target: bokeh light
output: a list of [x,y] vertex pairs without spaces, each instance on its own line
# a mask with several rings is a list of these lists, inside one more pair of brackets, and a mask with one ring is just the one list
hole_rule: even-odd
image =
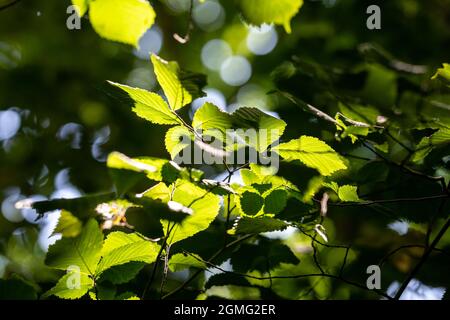
[[163,42],[163,35],[160,28],[156,25],[155,25],[144,33],[144,35],[140,38],[139,43],[139,48],[133,51],[135,56],[143,60],[150,60],[150,53],[158,54],[162,48]]
[[207,0],[202,3],[195,5],[192,15],[195,22],[197,26],[206,31],[213,31],[218,29],[224,24],[225,18],[225,12],[221,4],[216,1],[211,0]]
[[25,198],[18,193],[15,193],[5,198],[2,203],[1,208],[2,213],[6,220],[17,223],[22,221],[25,219],[24,218],[20,210],[15,206],[16,202],[21,200]]
[[21,119],[20,114],[16,111],[12,109],[11,109],[4,111],[0,111],[0,141],[6,140],[11,138],[15,136],[20,128],[21,124]]
[[219,39],[214,39],[207,42],[203,47],[201,53],[201,59],[203,64],[210,70],[219,71],[223,62],[232,55],[232,49],[226,41]]
[[263,24],[261,27],[250,27],[250,29],[246,40],[247,46],[250,51],[256,55],[265,55],[269,53],[276,47],[278,40],[278,35],[275,29],[272,25]]
[[221,66],[220,75],[223,81],[227,84],[231,86],[239,86],[244,84],[251,78],[252,72],[252,68],[250,63],[245,57],[241,56],[231,56],[225,60]]
[[225,96],[224,95],[220,90],[213,88],[207,88],[203,90],[206,94],[206,96],[199,98],[195,99],[192,103],[191,108],[191,117],[193,116],[194,112],[204,104],[207,102],[211,103],[215,105],[219,108],[224,111],[226,111],[226,105],[227,105]]

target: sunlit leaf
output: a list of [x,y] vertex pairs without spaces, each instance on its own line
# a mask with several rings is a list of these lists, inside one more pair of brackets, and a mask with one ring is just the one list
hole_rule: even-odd
[[241,107],[232,114],[231,115],[234,129],[237,129],[237,136],[241,139],[238,144],[248,145],[254,148],[259,152],[264,152],[269,146],[280,138],[284,132],[286,125],[286,123],[282,120],[272,116],[256,108],[245,107]]
[[186,127],[182,126],[176,126],[171,128],[166,132],[165,139],[165,145],[166,149],[170,154],[172,159],[175,159],[177,155],[179,155],[182,150],[192,145],[192,142],[195,138],[192,132],[187,129]]
[[136,233],[128,234],[121,232],[113,232],[106,237],[101,253],[102,259],[98,265],[96,273],[99,274],[112,267],[124,264],[132,261],[150,263],[154,262],[159,252],[159,245],[144,238]]
[[195,114],[193,120],[192,125],[195,130],[207,131],[212,129],[222,131],[220,132],[225,133],[228,128],[229,130],[232,126],[231,115],[222,111],[216,106],[211,103],[206,103],[198,109]]
[[160,95],[143,89],[135,88],[120,84],[109,81],[110,84],[119,88],[126,92],[134,102],[133,112],[134,112],[140,117],[156,124],[172,124],[172,125],[180,123],[175,113],[170,110],[167,104]]
[[273,149],[281,155],[285,160],[290,161],[299,160],[307,166],[318,170],[323,176],[328,176],[339,170],[346,169],[347,167],[344,163],[339,155],[329,146],[324,142],[314,137],[303,136],[298,139],[292,140],[286,143],[282,143]]
[[79,268],[81,273],[88,275],[93,275],[95,271],[97,264],[100,259],[100,252],[103,242],[103,235],[96,221],[92,219],[87,222],[79,236],[75,238],[63,238],[50,247],[46,259],[46,264],[51,267],[63,270],[67,270],[71,267],[75,266]]
[[56,285],[44,294],[43,297],[48,297],[53,295],[60,298],[65,299],[78,299],[82,297],[94,286],[94,282],[92,278],[85,274],[78,274],[75,272],[70,272],[60,278]]
[[75,237],[81,232],[82,224],[80,220],[76,217],[72,215],[69,211],[63,210],[62,210],[56,227],[53,232],[55,234],[59,233],[64,237]]
[[346,202],[359,202],[360,200],[357,193],[357,186],[345,185],[340,187],[339,186],[338,195],[341,201]]
[[192,101],[192,95],[182,83],[178,76],[179,72],[179,65],[175,62],[168,62],[163,60],[159,57],[153,54],[151,57],[151,60],[153,64],[155,73],[159,83],[164,92],[169,104],[170,108],[174,110],[177,110],[188,104]]
[[132,45],[137,47],[140,38],[153,24],[156,16],[154,11],[149,2],[142,0],[96,0],[89,2],[89,15],[92,26],[99,35],[106,39]]
[[236,224],[230,233],[235,234],[250,234],[255,233],[255,234],[267,232],[277,231],[281,231],[285,229],[288,225],[283,221],[277,219],[266,217],[251,218],[247,218],[243,217],[236,221]]
[[176,185],[172,200],[185,206],[192,209],[193,213],[184,219],[181,223],[177,223],[163,220],[162,222],[165,234],[167,234],[170,229],[170,234],[168,242],[172,244],[190,237],[201,231],[205,230],[215,218],[219,212],[220,206],[220,201],[219,197],[208,190],[203,189],[188,181],[178,180]]
[[268,24],[273,23],[284,26],[287,33],[291,33],[290,20],[296,15],[303,4],[303,0],[280,0],[276,1],[268,0],[239,0],[239,5],[245,19],[251,24],[260,25],[264,23]]
[[438,79],[449,86],[450,86],[450,64],[446,63],[444,63],[442,68],[439,68],[435,74],[432,78],[433,79]]
[[79,16],[80,17],[85,16],[83,15],[87,12],[90,0],[72,0],[72,4],[77,7],[76,8],[77,12]]

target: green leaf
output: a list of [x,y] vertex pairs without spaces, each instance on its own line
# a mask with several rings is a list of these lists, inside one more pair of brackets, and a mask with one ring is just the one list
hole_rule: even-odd
[[155,261],[159,251],[159,245],[143,238],[136,233],[128,234],[121,232],[114,232],[109,234],[104,243],[101,253],[102,258],[99,264],[98,263],[96,274],[100,274],[109,268],[134,261],[140,262],[151,263]]
[[145,265],[143,262],[130,262],[128,263],[112,267],[102,273],[99,280],[102,282],[107,281],[113,284],[123,284],[128,282],[135,278]]
[[316,176],[312,178],[308,181],[308,183],[307,187],[305,190],[303,195],[300,200],[301,201],[307,203],[311,203],[314,196],[321,188],[323,185],[323,177],[321,176]]
[[81,17],[87,12],[90,0],[72,0],[72,4],[77,7],[76,8],[78,16]]
[[237,234],[257,234],[267,232],[277,231],[281,231],[285,229],[288,225],[283,221],[277,219],[266,217],[251,218],[241,217],[237,222],[235,227],[228,233]]
[[49,266],[57,269],[66,270],[73,266],[77,266],[82,274],[89,275],[93,275],[98,262],[100,259],[100,252],[102,247],[103,235],[97,223],[94,219],[90,219],[86,224],[78,237],[74,238],[63,238],[50,247],[46,257],[46,264]]
[[206,133],[210,130],[220,130],[222,134],[225,134],[227,129],[230,129],[232,126],[232,122],[230,114],[222,111],[218,107],[211,103],[207,102],[197,110],[193,118],[192,126],[196,130],[201,130]]
[[332,181],[330,182],[323,182],[323,186],[329,188],[335,192],[337,195],[339,192],[339,186],[336,182]]
[[276,189],[268,191],[268,193],[263,195],[264,199],[264,213],[267,214],[277,214],[279,213],[285,208],[287,203],[288,195],[287,191],[283,189]]
[[438,69],[434,76],[432,77],[433,81],[434,79],[438,79],[447,85],[450,86],[450,64],[446,63],[444,63],[442,68]]
[[64,237],[75,237],[80,233],[82,228],[82,224],[80,220],[76,217],[72,215],[69,211],[63,210],[62,210],[56,227],[53,232],[53,234],[55,234],[59,233]]
[[129,86],[116,83],[108,81],[110,84],[119,88],[126,92],[134,102],[133,112],[134,112],[140,117],[153,123],[158,124],[166,124],[170,125],[179,124],[180,122],[175,113],[169,109],[169,107],[162,97],[157,94],[143,89],[130,87]]
[[428,156],[435,147],[441,147],[450,144],[450,129],[446,128],[441,128],[431,136],[422,138],[422,139],[417,146],[413,157],[411,161],[420,163]]
[[146,1],[140,0],[96,0],[90,1],[89,10],[89,15],[91,23],[94,29],[100,36],[109,40],[120,42],[138,47],[138,42],[141,37],[153,24],[156,16],[154,11],[150,4]]
[[277,152],[286,160],[289,161],[299,160],[307,166],[318,170],[323,176],[328,176],[339,170],[346,169],[346,166],[338,154],[329,146],[324,142],[314,137],[302,136],[298,139],[292,140],[286,143],[283,143],[273,148]]
[[169,161],[170,160],[148,157],[131,158],[121,153],[117,152],[113,152],[109,154],[107,161],[107,166],[110,168],[128,170],[145,173],[148,178],[155,181],[165,181],[172,182],[176,180],[180,172],[180,168]]
[[358,202],[360,201],[359,197],[357,193],[357,186],[345,185],[338,188],[338,195],[341,201],[346,202]]
[[260,177],[273,176],[277,173],[277,167],[259,165],[254,163],[250,163],[250,168],[252,171],[253,172]]
[[179,253],[172,256],[169,261],[169,268],[172,272],[176,272],[184,270],[192,267],[195,268],[201,269],[205,269],[208,267],[207,266],[198,255],[194,254],[189,254]]
[[251,216],[257,215],[261,210],[264,204],[264,198],[259,195],[258,193],[249,191],[244,191],[240,196],[238,200],[238,204],[243,214]]
[[170,201],[171,189],[165,184],[161,182],[157,184],[143,193],[141,196],[155,200],[159,200],[165,203],[169,202]]
[[245,169],[241,169],[240,172],[240,174],[244,184],[247,186],[250,186],[254,184],[261,183],[262,178],[256,174],[253,170]]
[[116,197],[115,193],[104,193],[106,194],[89,195],[77,198],[69,199],[55,199],[35,202],[30,206],[34,209],[41,215],[47,212],[56,210],[60,209],[64,209],[70,212],[74,215],[80,218],[85,218],[90,216],[90,211],[94,209],[98,204],[112,200]]
[[[256,108],[241,107],[231,115],[234,129],[241,129],[242,133],[237,132],[241,139],[245,141],[245,144],[254,148],[259,152],[265,152],[269,146],[281,137],[284,132],[286,125],[284,121],[276,118]],[[254,129],[258,131],[255,137],[253,135],[249,137],[245,129]]]
[[181,151],[187,147],[191,146],[191,143],[195,138],[192,132],[183,126],[178,126],[170,128],[166,133],[165,138],[165,145],[166,149],[170,154],[172,159],[174,159],[179,155]]
[[245,19],[250,23],[256,25],[260,25],[264,23],[268,24],[273,23],[279,25],[283,25],[286,32],[291,34],[290,20],[296,15],[303,4],[303,0],[279,0],[275,1],[271,0],[239,0],[239,6]]
[[192,101],[192,96],[188,89],[183,85],[178,76],[179,72],[179,65],[175,62],[168,62],[163,60],[159,57],[153,54],[152,53],[151,60],[154,67],[154,71],[158,81],[160,85],[163,90],[168,101],[169,105],[172,110],[177,110],[188,104]]
[[180,204],[192,210],[192,214],[188,215],[181,223],[176,223],[174,224],[166,220],[161,221],[163,225],[166,236],[169,229],[171,231],[168,242],[168,243],[172,244],[190,237],[208,228],[210,224],[215,218],[219,212],[220,206],[220,201],[219,197],[208,190],[203,189],[190,182],[183,180],[176,181],[176,186],[173,194],[172,201]]
[[[92,278],[85,274],[78,274],[74,272],[68,272],[67,274],[60,278],[56,285],[44,294],[43,297],[44,298],[54,295],[60,298],[65,299],[78,299],[82,297],[94,286],[94,282]],[[80,282],[75,286],[76,281]],[[75,281],[71,280],[73,279],[78,279]]]

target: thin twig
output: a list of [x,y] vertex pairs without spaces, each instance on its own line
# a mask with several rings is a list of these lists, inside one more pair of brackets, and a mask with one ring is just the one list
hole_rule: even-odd
[[450,219],[448,219],[444,225],[440,230],[438,234],[435,238],[431,244],[425,251],[420,260],[417,264],[409,274],[405,281],[402,284],[396,294],[394,298],[395,300],[399,300],[401,297],[403,293],[408,286],[410,282],[416,275],[420,270],[422,266],[423,266],[430,255],[431,253],[439,242],[450,227]]
[[193,20],[192,22],[193,16],[193,14],[194,0],[191,0],[190,3],[189,11],[188,22],[186,27],[186,31],[185,36],[181,36],[177,33],[173,34],[174,39],[180,43],[182,44],[186,44],[190,39],[190,35],[194,27]]
[[264,281],[262,280],[285,279],[294,279],[314,277],[326,277],[334,279],[339,280],[346,283],[367,291],[372,291],[390,300],[393,299],[389,295],[380,290],[374,289],[370,289],[365,286],[360,284],[335,275],[324,273],[315,273],[307,274],[289,275],[283,276],[285,275],[277,276],[257,276],[226,270],[219,266],[215,265],[209,261],[205,261],[198,257],[186,252],[186,253],[191,255],[194,258],[204,263],[210,267],[218,270],[222,272],[239,276],[251,279]]
[[20,2],[22,0],[15,0],[11,1],[11,2],[4,5],[0,7],[0,11],[4,10],[11,7],[16,4]]
[[[380,260],[378,264],[381,268],[387,260],[392,256],[398,252],[405,249],[412,248],[420,248],[424,249],[428,248],[424,245],[416,244],[411,244],[407,245],[403,245],[391,251],[383,257]],[[435,248],[432,250],[449,256],[450,258],[450,253],[449,253],[442,249]]]
[[[228,244],[223,248],[222,248],[212,255],[208,261],[210,263],[218,257],[226,250],[254,236],[255,235],[248,235],[243,237],[242,237],[233,241]],[[166,299],[174,295],[182,290],[199,275],[204,271],[201,269],[197,271],[196,271],[193,275],[179,286],[169,293],[163,296],[162,299]]]
[[[333,203],[328,203],[329,206],[341,207],[364,206],[369,206],[377,204],[389,203],[410,202],[418,202],[434,200],[439,199],[445,199],[450,198],[450,195],[435,195],[433,196],[422,197],[412,198],[398,198],[394,199],[376,200],[371,200],[360,202]],[[318,198],[313,198],[313,201],[320,203],[321,200],[317,199]]]

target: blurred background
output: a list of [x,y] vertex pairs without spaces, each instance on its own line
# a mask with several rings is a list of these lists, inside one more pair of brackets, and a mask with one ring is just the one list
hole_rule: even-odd
[[[292,21],[292,34],[287,34],[283,28],[267,25],[258,28],[245,25],[232,1],[207,0],[202,3],[195,0],[192,15],[194,28],[187,43],[182,44],[174,39],[174,34],[185,35],[189,21],[190,0],[172,0],[150,1],[157,14],[156,24],[141,37],[139,50],[100,38],[93,30],[87,18],[81,20],[81,30],[70,30],[66,27],[68,0],[52,1],[23,0],[0,12],[0,278],[16,273],[34,283],[48,283],[58,278],[42,264],[46,250],[59,236],[52,234],[59,212],[50,213],[37,222],[34,209],[17,209],[15,204],[22,199],[42,200],[57,198],[72,198],[87,194],[112,191],[112,183],[105,164],[107,153],[117,150],[131,156],[150,156],[168,158],[163,142],[166,128],[151,125],[130,112],[130,108],[110,95],[106,84],[109,80],[151,90],[158,90],[149,55],[154,52],[167,60],[177,60],[182,68],[206,74],[208,78],[205,97],[194,101],[189,109],[184,111],[187,118],[206,101],[211,101],[223,110],[232,111],[241,106],[255,106],[286,119],[289,125],[286,139],[304,134],[324,136],[321,126],[292,107],[290,102],[268,92],[277,86],[270,74],[285,61],[299,56],[325,65],[354,66],[360,63],[354,50],[364,43],[375,43],[401,61],[427,66],[428,77],[450,57],[450,0],[361,1],[357,0],[306,0],[300,12]],[[340,240],[356,243],[365,249],[353,266],[363,280],[365,276],[363,265],[370,264],[372,253],[379,258],[380,252],[418,237],[411,225],[403,221],[372,221],[369,214],[356,209],[337,210],[329,225],[330,233],[343,235]],[[433,257],[421,278],[413,280],[405,298],[442,298],[450,282],[449,257],[444,255]],[[389,276],[383,277],[383,288],[396,289],[404,274],[416,260],[420,251],[411,250],[398,255],[388,268]],[[379,78],[374,77],[378,91],[373,94],[373,101],[396,99],[392,73],[380,70]],[[382,9],[382,29],[371,31],[366,28],[366,7],[378,2]],[[330,285],[325,280],[323,286],[315,284],[315,298],[330,298]],[[331,296],[341,298],[365,298],[365,293],[342,290]],[[302,172],[287,167],[286,176],[298,174],[298,183],[303,184]],[[295,236],[283,235],[293,248],[298,244]],[[211,178],[221,173],[221,168],[207,173]],[[309,84],[300,81],[294,85],[306,89]],[[288,286],[283,289],[287,296],[291,295]],[[10,0],[0,0],[0,6],[7,4]],[[373,242],[375,231],[379,240]],[[450,245],[449,238],[443,244]],[[327,259],[333,259],[331,252]]]

